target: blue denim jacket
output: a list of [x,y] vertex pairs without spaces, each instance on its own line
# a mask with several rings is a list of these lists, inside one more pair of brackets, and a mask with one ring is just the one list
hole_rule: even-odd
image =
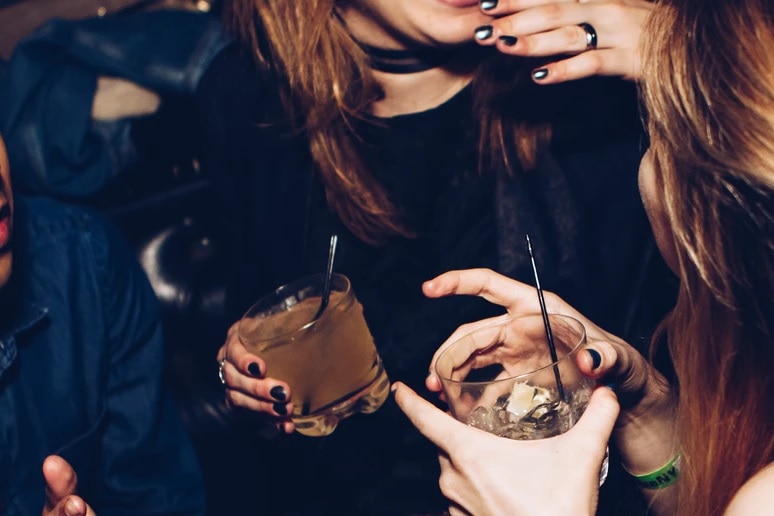
[[40,516],[45,497],[41,465],[47,454],[60,454],[74,466],[79,478],[79,492],[100,516],[123,515],[191,515],[204,513],[203,485],[197,461],[168,391],[163,388],[164,353],[157,301],[143,273],[115,228],[93,213],[44,199],[27,199],[17,196],[14,235],[14,267],[10,283],[0,294],[0,514],[11,516]]
[[7,64],[0,61],[0,132],[5,139],[17,190],[76,198],[92,195],[137,159],[137,151],[131,136],[133,118],[106,121],[95,121],[90,117],[98,76],[111,76],[123,78],[164,95],[192,96],[202,74],[214,55],[229,41],[218,18],[209,14],[180,10],[158,10],[79,20],[53,20],[20,42]]

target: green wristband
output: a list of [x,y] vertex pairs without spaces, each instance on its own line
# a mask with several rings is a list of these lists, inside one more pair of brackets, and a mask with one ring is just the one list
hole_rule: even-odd
[[652,490],[665,488],[670,486],[676,482],[679,474],[679,468],[680,454],[678,453],[666,464],[657,470],[647,474],[641,475],[634,475],[630,473],[639,487]]

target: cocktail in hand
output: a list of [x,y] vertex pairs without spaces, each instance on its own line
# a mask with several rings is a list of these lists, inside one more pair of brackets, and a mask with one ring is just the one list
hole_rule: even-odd
[[389,394],[389,381],[363,315],[362,307],[356,298],[348,278],[339,274],[332,274],[328,306],[318,315],[324,289],[324,274],[317,274],[282,286],[253,305],[240,321],[238,329],[240,339],[248,350],[263,358],[267,365],[267,375],[289,383],[294,410],[292,418],[297,432],[311,437],[331,434],[341,420],[353,414],[374,412],[383,404]]
[[[576,356],[586,342],[585,327],[577,320],[565,315],[549,314],[548,319],[553,336],[555,352],[553,356],[546,337],[545,323],[541,313],[518,317],[503,317],[466,335],[449,345],[439,356],[435,365],[451,414],[462,422],[502,437],[524,440],[549,438],[563,433],[572,428],[586,409],[596,381],[582,374],[577,365]],[[607,456],[600,470],[600,485],[607,475]]]

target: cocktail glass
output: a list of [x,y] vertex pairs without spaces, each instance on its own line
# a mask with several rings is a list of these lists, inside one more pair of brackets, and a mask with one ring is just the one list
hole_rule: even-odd
[[[513,317],[503,317],[462,337],[449,345],[438,357],[435,368],[451,413],[459,421],[502,437],[521,440],[543,439],[561,434],[572,428],[586,409],[596,384],[595,380],[582,374],[577,365],[576,356],[586,342],[585,328],[580,321],[565,315],[549,314],[548,319],[556,352],[556,359],[552,358],[542,314]],[[607,476],[608,461],[607,454],[600,470],[600,486]]]
[[363,315],[362,306],[357,300],[348,278],[340,274],[332,274],[328,307],[315,319],[321,300],[324,281],[323,273],[296,280],[277,289],[254,304],[241,319],[238,326],[239,337],[248,350],[263,358],[267,365],[266,375],[289,383],[294,410],[291,416],[297,432],[310,436],[320,436],[332,433],[340,421],[353,414],[375,412],[389,396],[389,380]]

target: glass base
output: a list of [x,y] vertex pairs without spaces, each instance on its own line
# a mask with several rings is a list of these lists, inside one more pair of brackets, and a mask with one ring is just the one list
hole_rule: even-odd
[[376,378],[368,385],[347,399],[318,413],[305,416],[296,416],[292,417],[297,433],[308,436],[323,436],[331,434],[335,429],[340,421],[356,413],[362,413],[367,414],[372,413],[379,409],[389,396],[390,383],[385,371],[380,363],[379,371]]

